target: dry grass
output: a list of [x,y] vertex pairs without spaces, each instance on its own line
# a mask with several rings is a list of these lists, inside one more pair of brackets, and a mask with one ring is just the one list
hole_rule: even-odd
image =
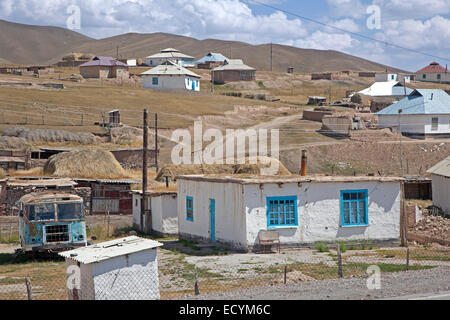
[[69,177],[100,179],[116,179],[127,178],[126,173],[114,156],[109,152],[101,150],[81,150],[62,153],[52,156],[47,162],[44,168],[44,173],[59,177]]
[[29,170],[16,170],[18,171],[10,170],[9,172],[9,176],[12,177],[34,177],[49,176],[49,174],[45,174],[43,168],[39,168],[41,167],[37,168],[33,168]]
[[1,167],[0,169],[0,179],[2,179],[6,178],[6,173]]

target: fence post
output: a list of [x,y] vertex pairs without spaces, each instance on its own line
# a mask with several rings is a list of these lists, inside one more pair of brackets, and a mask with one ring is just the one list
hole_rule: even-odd
[[286,286],[287,282],[287,266],[285,266],[284,269],[284,283]]
[[410,248],[407,248],[406,255],[406,262],[405,271],[408,271],[409,270],[410,256]]
[[195,265],[195,295],[200,295],[200,291],[199,287],[198,278],[197,268]]
[[337,250],[338,266],[338,276],[341,278],[343,278],[342,261],[342,259],[340,245],[339,243],[337,246]]
[[31,283],[29,277],[26,277],[25,280],[26,288],[27,292],[27,296],[28,300],[32,300],[32,292]]

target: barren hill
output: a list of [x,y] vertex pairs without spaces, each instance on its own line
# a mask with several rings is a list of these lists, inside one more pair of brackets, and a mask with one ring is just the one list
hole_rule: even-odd
[[[193,38],[163,33],[144,34],[130,33],[98,40],[95,40],[75,32],[63,28],[31,26],[12,23],[0,20],[0,27],[2,31],[0,35],[0,60],[4,59],[13,63],[52,63],[58,61],[64,54],[72,52],[81,52],[112,56],[116,57],[118,48],[120,58],[142,58],[158,52],[163,48],[172,47],[192,56],[199,58],[209,52],[222,52],[226,57],[243,59],[246,63],[260,70],[270,70],[270,44],[258,45],[252,45],[242,42],[217,40],[213,39],[199,40]],[[399,71],[389,67],[360,58],[332,50],[324,50],[302,49],[294,47],[279,45],[273,45],[273,71],[285,71],[288,66],[294,67],[296,72],[317,72],[351,70],[359,70],[382,71],[386,70]]]

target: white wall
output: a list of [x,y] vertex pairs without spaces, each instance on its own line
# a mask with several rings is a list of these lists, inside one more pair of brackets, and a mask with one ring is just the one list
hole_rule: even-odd
[[[178,182],[178,211],[179,233],[183,236],[192,236],[207,240],[211,239],[210,215],[209,207],[211,198],[215,200],[215,236],[217,241],[231,244],[234,246],[244,248],[246,243],[246,225],[245,211],[243,199],[243,185],[228,183],[198,182],[179,179]],[[186,196],[193,196],[194,222],[186,220]]]
[[432,177],[433,202],[434,205],[439,207],[447,213],[450,213],[450,178],[438,175],[433,174]]
[[[200,80],[196,78],[183,75],[179,76],[161,76],[143,75],[143,88],[152,89],[168,89],[166,90],[175,89],[179,89],[192,90],[192,82],[195,82],[195,91],[200,91]],[[153,85],[153,80],[154,76],[158,78],[158,85]]]
[[[176,196],[169,194],[164,194],[157,196],[148,196],[148,206],[151,210],[152,214],[152,226],[153,230],[166,235],[174,235],[178,234],[178,215],[177,206],[178,202]],[[143,197],[139,194],[133,194],[133,224],[140,228],[141,198]],[[146,220],[144,216],[144,226],[146,222]]]
[[[299,227],[295,228],[278,229],[281,242],[287,244],[310,243],[319,241],[356,240],[368,239],[373,240],[388,240],[399,239],[400,233],[400,183],[361,182],[355,183],[334,183],[303,183],[300,188],[297,183],[285,184],[281,188],[276,184],[265,184],[262,191],[258,185],[245,185],[247,228],[247,239],[249,247],[257,243],[257,237],[260,230],[267,230],[266,197],[291,196],[297,196],[298,202],[298,221]],[[368,188],[368,208],[369,226],[341,227],[340,190],[359,190]]]
[[446,73],[442,72],[444,73],[439,73],[441,77],[440,81],[437,77],[438,73],[425,73],[426,77],[424,80],[423,75],[424,74],[417,74],[416,77],[416,81],[431,82],[438,82],[436,83],[445,82],[450,82],[450,73]]
[[398,75],[396,74],[392,74],[380,73],[375,75],[375,81],[378,82],[395,81],[397,81],[398,77]]
[[125,256],[121,256],[92,264],[92,274],[94,278],[95,292],[95,300],[154,300],[160,298],[157,256],[157,249],[151,249],[130,254]]

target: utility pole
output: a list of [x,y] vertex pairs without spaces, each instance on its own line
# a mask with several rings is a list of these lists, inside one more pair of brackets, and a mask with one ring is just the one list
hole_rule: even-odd
[[[148,233],[149,228],[151,231],[151,221],[147,214],[148,209],[147,194],[147,172],[148,166],[147,162],[148,152],[148,110],[144,108],[143,119],[143,147],[142,182],[142,189],[141,212],[140,221],[141,231]],[[146,225],[144,228],[144,214],[146,218]],[[150,225],[150,228],[146,227]]]
[[158,153],[158,115],[159,114],[155,113],[155,160],[156,172],[157,174],[159,170]]
[[403,166],[403,162],[402,145],[402,139],[401,122],[401,117],[402,109],[400,109],[398,110],[399,118],[399,125],[400,143],[400,165],[402,173],[402,176],[404,173]]

